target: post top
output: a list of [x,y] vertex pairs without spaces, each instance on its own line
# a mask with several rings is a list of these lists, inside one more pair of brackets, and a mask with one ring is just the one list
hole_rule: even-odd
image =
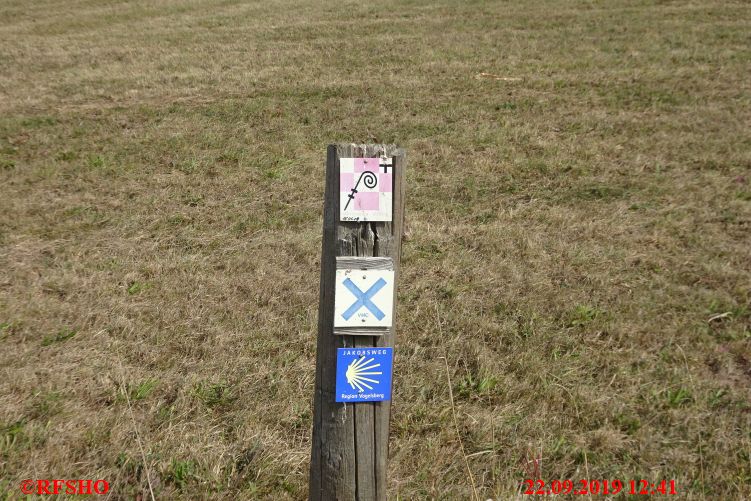
[[405,150],[397,145],[392,143],[350,143],[340,142],[338,143],[333,143],[328,145],[328,147],[337,150],[342,154],[355,155],[355,154],[364,155],[393,156],[405,156]]

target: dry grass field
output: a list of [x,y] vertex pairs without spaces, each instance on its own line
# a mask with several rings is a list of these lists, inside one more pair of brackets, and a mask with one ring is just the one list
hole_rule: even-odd
[[677,499],[750,499],[751,495],[751,6],[747,1],[320,1],[50,1],[0,0],[0,499],[20,499],[19,482],[26,478],[102,478],[111,482],[111,499],[149,499],[148,479],[157,499],[304,499],[308,482],[325,150],[329,142],[394,142],[408,150],[407,222],[399,290],[389,489],[391,499],[469,499],[472,492],[453,419],[443,356],[449,365],[461,440],[481,498],[514,498],[531,458],[540,458],[542,479],[676,479]]

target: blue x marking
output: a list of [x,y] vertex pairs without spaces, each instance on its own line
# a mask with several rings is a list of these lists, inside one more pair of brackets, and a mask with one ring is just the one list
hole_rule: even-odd
[[345,320],[349,320],[360,308],[364,307],[368,309],[380,322],[386,315],[370,300],[376,293],[386,285],[386,281],[382,278],[379,278],[367,291],[363,292],[352,282],[350,278],[346,278],[342,283],[357,299],[342,315]]

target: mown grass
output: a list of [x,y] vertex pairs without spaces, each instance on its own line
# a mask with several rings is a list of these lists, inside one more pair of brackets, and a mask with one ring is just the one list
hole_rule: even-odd
[[749,5],[745,2],[640,1],[410,2],[159,2],[5,2],[0,5],[0,319],[0,496],[15,499],[24,478],[106,478],[118,500],[148,495],[147,474],[161,499],[302,499],[307,493],[325,146],[332,141],[395,142],[408,149],[408,239],[404,245],[399,299],[389,489],[392,499],[468,499],[471,493],[452,418],[444,362],[448,359],[461,437],[482,498],[511,498],[528,471],[524,458],[539,457],[543,479],[675,479],[681,499],[742,499],[751,497],[751,121]]

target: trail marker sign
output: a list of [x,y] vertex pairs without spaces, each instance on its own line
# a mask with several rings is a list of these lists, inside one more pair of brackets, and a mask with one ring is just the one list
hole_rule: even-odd
[[391,400],[391,391],[393,348],[389,347],[375,347],[371,348],[337,348],[336,385],[336,402],[369,402]]
[[362,270],[354,269],[337,269],[336,274],[334,327],[391,327],[392,323],[394,288],[394,271],[377,269]]
[[371,221],[392,221],[393,191],[393,159],[389,157],[381,158],[341,158],[339,168],[339,183],[340,221],[366,222]]

